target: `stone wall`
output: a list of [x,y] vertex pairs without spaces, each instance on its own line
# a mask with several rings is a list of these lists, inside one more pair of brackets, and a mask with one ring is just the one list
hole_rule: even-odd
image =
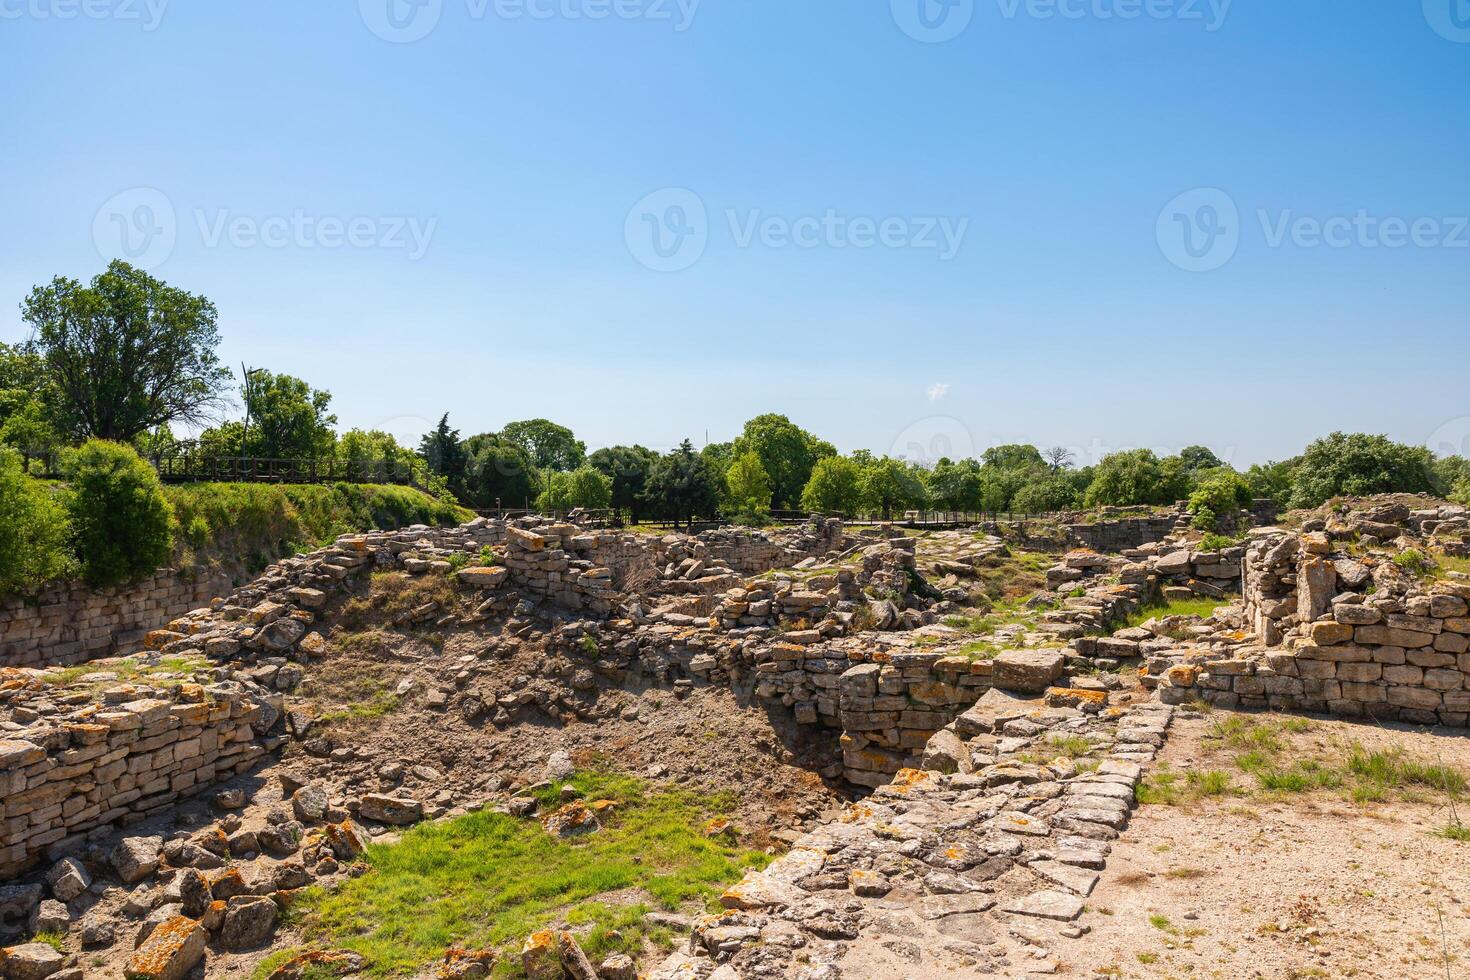
[[78,581],[51,586],[34,598],[0,597],[0,667],[39,666],[66,666],[106,657],[140,643],[148,631],[230,589],[231,583],[221,572],[189,574],[163,568],[142,583],[123,588],[93,589]]
[[1169,669],[1160,690],[1165,700],[1178,703],[1196,696],[1219,706],[1311,711],[1465,727],[1470,719],[1470,582],[1449,580],[1424,583],[1404,573],[1394,561],[1370,557],[1360,559],[1334,549],[1334,538],[1320,531],[1301,534],[1278,533],[1253,543],[1247,551],[1244,604],[1247,622],[1270,649],[1251,655],[1182,663]]
[[182,798],[246,770],[275,743],[258,737],[251,723],[259,721],[261,708],[230,688],[189,685],[176,690],[177,702],[155,699],[99,704],[86,718],[23,731],[24,737],[0,738],[0,879],[12,877],[44,857],[77,850],[85,841],[111,833],[118,826],[138,821]]
[[1140,548],[1144,545],[1161,541],[1175,530],[1179,517],[1176,513],[1146,517],[1126,518],[1089,524],[1071,524],[1066,526],[1066,531],[1074,544],[1100,552],[1117,553]]

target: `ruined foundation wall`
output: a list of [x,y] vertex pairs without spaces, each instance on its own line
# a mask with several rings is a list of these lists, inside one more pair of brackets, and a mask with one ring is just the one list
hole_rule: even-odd
[[1106,553],[1115,553],[1136,549],[1148,544],[1162,541],[1174,530],[1179,516],[1170,514],[1141,518],[1131,518],[1088,524],[1073,524],[1066,527],[1070,539],[1079,546]]
[[0,598],[0,667],[67,666],[109,656],[141,642],[147,632],[172,618],[200,606],[230,588],[231,583],[223,573],[201,573],[194,575],[163,568],[141,583],[124,588],[94,589],[78,581],[50,586],[32,600],[15,597]]
[[261,712],[256,705],[227,690],[183,690],[180,696],[198,698],[175,703],[153,699],[101,706],[84,721],[72,721],[49,730],[42,738],[0,740],[0,879],[10,878],[47,856],[73,850],[90,836],[103,836],[120,826],[142,819],[180,799],[246,770],[266,752],[271,742],[258,738],[252,726]]
[[1399,574],[1389,562],[1375,565],[1333,552],[1325,534],[1291,535],[1255,542],[1246,553],[1244,599],[1248,623],[1271,649],[1256,657],[1180,666],[1169,670],[1165,699],[1178,703],[1196,696],[1222,707],[1310,711],[1463,727],[1470,723],[1470,583],[1443,581],[1395,589]]

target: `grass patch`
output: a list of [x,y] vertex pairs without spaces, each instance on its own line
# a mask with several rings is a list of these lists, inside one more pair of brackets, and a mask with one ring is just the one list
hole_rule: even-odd
[[[746,869],[764,867],[770,857],[702,834],[699,828],[728,807],[730,798],[704,797],[682,789],[652,790],[639,780],[603,772],[578,773],[570,783],[586,798],[620,800],[600,832],[564,841],[547,834],[537,822],[486,812],[412,829],[396,844],[369,847],[366,858],[373,870],[330,895],[315,891],[303,898],[301,928],[308,937],[360,952],[370,961],[369,976],[405,976],[440,957],[449,944],[514,950],[528,933],[561,921],[583,933],[582,942],[594,962],[615,951],[637,951],[645,941],[660,941],[643,927],[642,914],[651,908],[712,907],[723,887],[740,878]],[[550,807],[564,784],[557,784],[537,795]],[[609,893],[631,894],[642,901],[605,901]]]
[[[1137,628],[1152,619],[1179,616],[1207,618],[1211,616],[1221,607],[1227,604],[1217,599],[1202,597],[1187,599],[1177,599],[1157,602],[1143,606],[1120,622],[1113,625],[1113,632],[1126,628]],[[1174,637],[1181,640],[1185,637]]]
[[165,493],[173,507],[180,530],[175,556],[185,567],[243,561],[246,572],[255,572],[283,556],[324,546],[342,534],[371,530],[394,530],[418,523],[445,526],[471,520],[474,513],[434,498],[410,486],[348,484],[287,486],[234,483],[199,483],[165,487]]
[[60,932],[39,932],[32,938],[32,942],[48,945],[58,952],[65,953],[64,939],[65,941],[65,934]]

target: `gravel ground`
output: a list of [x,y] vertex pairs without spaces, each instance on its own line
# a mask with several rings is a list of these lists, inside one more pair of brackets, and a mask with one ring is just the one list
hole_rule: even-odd
[[[1343,790],[1326,790],[1275,800],[1254,795],[1211,798],[1190,807],[1143,805],[1112,855],[1085,920],[1092,928],[1085,955],[1074,955],[1067,972],[1077,976],[1259,978],[1463,978],[1470,973],[1470,846],[1437,835],[1451,818],[1444,795],[1426,792],[1419,799],[1355,805]],[[1332,763],[1348,740],[1373,748],[1393,748],[1470,773],[1470,738],[1464,733],[1317,719],[1308,732],[1292,736],[1287,754]],[[1225,768],[1202,738],[1218,716],[1177,721],[1161,759],[1176,768]],[[1248,787],[1253,781],[1237,772],[1234,782]]]

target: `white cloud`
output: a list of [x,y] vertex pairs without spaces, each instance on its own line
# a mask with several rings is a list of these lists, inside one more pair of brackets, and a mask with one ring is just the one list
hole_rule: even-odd
[[929,388],[927,393],[931,404],[936,403],[944,398],[947,394],[950,387],[950,383],[937,382]]

